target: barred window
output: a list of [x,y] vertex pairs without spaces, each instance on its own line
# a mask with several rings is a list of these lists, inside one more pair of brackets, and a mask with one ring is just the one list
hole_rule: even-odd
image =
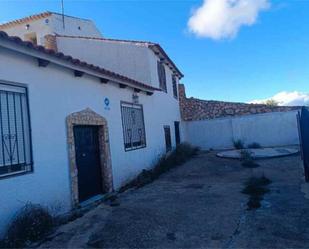
[[172,75],[172,79],[173,89],[173,94],[176,99],[178,98],[177,86],[177,82],[176,77],[175,75]]
[[122,102],[121,105],[122,122],[123,128],[124,143],[125,151],[127,151],[141,148],[146,147],[146,142],[145,131],[143,111],[142,105],[138,105],[129,103]]
[[0,177],[32,171],[31,139],[30,134],[30,126],[28,105],[27,92],[26,88],[13,85],[5,84],[0,83],[0,160]]
[[166,92],[167,92],[166,79],[166,75],[165,71],[164,64],[158,61],[157,64],[157,68],[159,81],[160,89],[161,89]]

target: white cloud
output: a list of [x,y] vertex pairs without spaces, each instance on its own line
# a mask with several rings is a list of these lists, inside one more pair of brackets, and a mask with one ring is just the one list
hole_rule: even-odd
[[188,22],[188,27],[190,31],[200,37],[206,37],[211,38],[217,40],[227,38],[232,38],[236,36],[241,26],[251,26],[256,22],[259,12],[267,9],[271,6],[269,0],[204,0],[202,6],[195,10],[190,18]]
[[276,94],[272,97],[267,99],[255,100],[249,102],[249,103],[253,103],[260,104],[265,103],[265,101],[269,100],[273,100],[277,102],[280,106],[302,106],[304,105],[309,106],[309,93],[303,93],[295,91],[291,92],[287,92],[283,91]]

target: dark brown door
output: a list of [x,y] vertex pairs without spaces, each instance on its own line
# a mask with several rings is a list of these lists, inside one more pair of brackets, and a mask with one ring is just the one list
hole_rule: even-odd
[[165,141],[166,147],[166,152],[167,152],[171,151],[172,147],[171,134],[170,130],[170,126],[164,126]]
[[102,193],[102,177],[100,165],[98,131],[98,127],[94,126],[75,126],[74,129],[75,149],[76,155],[76,161],[78,172],[78,180],[79,200],[80,202],[88,199],[94,196]]
[[179,145],[181,141],[180,138],[180,122],[176,121],[174,122],[175,130],[175,135],[176,145]]

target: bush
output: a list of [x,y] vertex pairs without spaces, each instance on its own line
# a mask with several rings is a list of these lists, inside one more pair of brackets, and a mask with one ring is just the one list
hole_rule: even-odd
[[250,144],[246,147],[250,148],[255,149],[263,147],[258,143],[255,142]]
[[197,154],[199,150],[197,147],[194,147],[187,143],[183,143],[178,145],[175,150],[160,157],[153,169],[149,170],[144,170],[133,180],[124,186],[120,188],[119,192],[123,192],[128,189],[133,187],[138,188],[142,187],[152,182],[156,179],[162,174],[177,166],[182,164],[188,160],[188,159]]
[[39,205],[27,204],[19,211],[8,228],[2,243],[4,247],[11,248],[19,248],[24,247],[30,243],[37,241],[41,239],[49,232],[50,232],[54,224],[54,218],[49,214],[48,210]]
[[165,172],[176,166],[181,164],[185,162],[190,158],[195,155],[196,155],[199,149],[196,147],[194,147],[187,143],[183,143],[183,144],[178,145],[175,150],[174,150],[169,154],[163,155],[155,166],[152,171],[154,175],[156,178]]
[[239,140],[234,140],[233,142],[234,148],[239,150],[240,149],[244,149],[245,148],[244,143],[242,140],[238,139]]

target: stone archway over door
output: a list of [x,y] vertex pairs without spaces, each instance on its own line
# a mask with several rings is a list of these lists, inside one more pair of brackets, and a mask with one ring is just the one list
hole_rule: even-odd
[[82,111],[70,114],[66,119],[67,127],[67,139],[69,154],[71,185],[72,200],[73,206],[77,206],[80,202],[79,198],[78,185],[78,172],[76,160],[76,154],[74,134],[74,127],[79,126],[93,126],[98,127],[98,136],[99,146],[100,162],[102,185],[102,192],[110,192],[113,190],[112,173],[109,139],[108,134],[108,128],[106,119],[101,116],[95,112],[88,108]]

